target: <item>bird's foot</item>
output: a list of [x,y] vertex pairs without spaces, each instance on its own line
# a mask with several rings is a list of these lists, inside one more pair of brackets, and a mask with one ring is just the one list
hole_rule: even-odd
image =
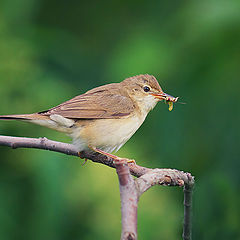
[[83,155],[82,157],[82,152],[77,152],[78,157],[82,159],[84,159]]

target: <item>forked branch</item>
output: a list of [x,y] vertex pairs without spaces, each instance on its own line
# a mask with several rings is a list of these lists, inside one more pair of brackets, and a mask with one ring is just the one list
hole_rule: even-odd
[[[184,216],[183,235],[183,239],[187,240],[191,239],[191,204],[192,190],[194,183],[194,177],[189,173],[173,169],[154,169],[142,167],[133,163],[127,163],[127,159],[115,162],[112,158],[97,153],[85,152],[81,152],[81,157],[92,160],[94,162],[101,163],[113,168],[116,168],[119,179],[121,201],[122,223],[122,229],[121,240],[133,240],[137,239],[137,208],[139,197],[151,187],[155,185],[176,186],[184,187]],[[4,146],[8,146],[14,149],[19,148],[34,148],[48,150],[75,156],[79,156],[79,153],[74,145],[50,140],[46,138],[26,138],[20,137],[0,136],[0,145]],[[132,175],[138,178],[132,179],[131,175]]]

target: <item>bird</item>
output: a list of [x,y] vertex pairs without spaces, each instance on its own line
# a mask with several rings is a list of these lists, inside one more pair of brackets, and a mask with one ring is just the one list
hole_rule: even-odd
[[110,153],[116,152],[127,142],[143,123],[146,117],[159,101],[164,101],[169,104],[169,110],[171,111],[173,107],[173,103],[177,102],[178,98],[164,93],[156,78],[152,75],[146,74],[139,75],[127,78],[121,82],[108,84],[94,88],[86,92],[56,106],[47,110],[30,114],[4,115],[0,115],[0,120],[18,120],[25,121],[47,127],[65,133],[71,137],[79,153],[86,151],[93,151],[117,159],[118,157]]

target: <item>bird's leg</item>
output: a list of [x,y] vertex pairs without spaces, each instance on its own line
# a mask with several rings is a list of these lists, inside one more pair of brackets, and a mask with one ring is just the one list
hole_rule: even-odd
[[108,153],[102,150],[92,146],[88,146],[89,148],[95,152],[96,152],[109,157],[115,159],[120,159],[118,156]]
[[[89,148],[90,149],[96,152],[109,157],[115,160],[115,161],[119,161],[124,159],[117,156],[106,152],[102,150],[92,146],[88,146]],[[135,160],[131,159],[126,159],[127,163],[132,163],[136,164]]]

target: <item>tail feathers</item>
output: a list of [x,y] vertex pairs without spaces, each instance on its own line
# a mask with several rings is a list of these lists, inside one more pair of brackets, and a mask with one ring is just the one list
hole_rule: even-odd
[[0,115],[0,120],[33,120],[42,119],[45,117],[39,114],[35,113],[33,114],[27,114],[11,115]]
[[34,114],[29,114],[9,115],[0,115],[0,120],[20,120],[29,122],[46,127],[62,132],[70,134],[71,132],[72,134],[72,130],[71,126],[73,126],[74,122],[75,121],[68,119],[63,118],[65,117],[57,116],[50,118],[52,117],[42,115],[38,113],[32,113]]

